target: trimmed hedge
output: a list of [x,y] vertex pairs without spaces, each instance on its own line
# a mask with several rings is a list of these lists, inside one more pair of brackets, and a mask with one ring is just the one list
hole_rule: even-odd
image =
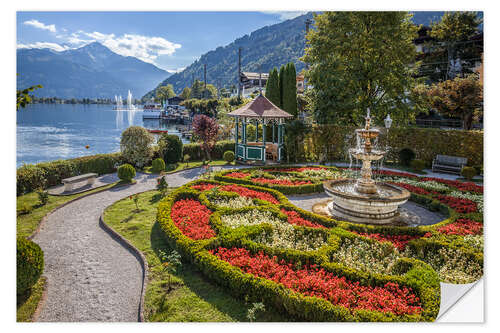
[[158,145],[160,152],[160,154],[164,161],[169,164],[174,164],[182,160],[183,144],[180,138],[176,135],[162,134],[158,141]]
[[[234,141],[218,141],[215,146],[211,153],[211,158],[215,160],[218,159],[218,160],[223,159],[224,152],[229,150],[234,151],[235,149],[235,145]],[[188,154],[190,157],[190,161],[202,160],[204,158],[204,154],[200,143],[190,143],[188,144],[184,144],[183,149],[183,155]]]
[[136,173],[135,169],[132,165],[128,164],[124,164],[120,166],[119,165],[117,175],[120,180],[129,182],[135,177]]
[[152,165],[152,171],[156,173],[160,173],[160,172],[165,170],[165,163],[163,159],[161,158],[157,158],[153,160]]
[[[231,170],[224,170],[219,172],[214,175],[214,179],[234,183],[264,187],[276,190],[284,194],[290,195],[297,194],[304,194],[315,193],[323,191],[323,184],[324,180],[319,180],[315,181],[310,184],[296,185],[291,186],[287,185],[281,185],[264,183],[264,184],[254,182],[250,179],[235,178],[226,176],[228,174],[236,171],[239,172],[250,172],[256,168],[243,168],[245,169]],[[266,170],[273,170],[273,174],[280,174],[279,171],[283,169],[287,169],[294,166],[281,165],[279,166],[265,167]],[[291,180],[310,180],[299,177],[294,177],[294,175],[298,175],[298,172],[288,171],[283,173],[283,175],[291,176]],[[338,171],[338,168],[325,166],[311,165],[310,167],[320,167],[334,171]]]
[[[383,146],[388,145],[389,151],[386,160],[396,161],[400,150],[404,148],[411,148],[416,154],[416,158],[423,160],[429,167],[436,155],[441,154],[468,158],[468,165],[483,165],[483,145],[484,135],[483,131],[471,131],[418,128],[403,128],[397,127],[389,129],[389,138],[387,142],[387,131],[382,130],[379,141]],[[348,160],[347,149],[356,145],[354,134],[355,127],[349,127],[333,125],[313,126],[311,133],[307,135],[303,145],[304,148],[300,160],[317,162]]]
[[[182,186],[160,202],[157,214],[157,219],[169,243],[186,259],[192,262],[210,279],[227,288],[234,296],[251,301],[262,301],[269,306],[296,319],[307,321],[432,321],[439,312],[440,287],[437,273],[428,265],[418,260],[410,258],[402,258],[397,262],[395,275],[385,275],[356,270],[338,263],[328,262],[328,253],[337,249],[341,240],[346,237],[356,237],[365,242],[376,242],[335,227],[336,221],[294,207],[279,191],[254,186],[244,186],[252,189],[273,194],[282,203],[278,206],[260,201],[256,207],[248,207],[235,210],[214,206],[207,197],[210,191],[201,192],[190,187],[194,185],[205,183],[225,185],[229,183],[205,180],[198,180]],[[246,273],[213,255],[208,251],[220,247],[243,247],[255,254],[260,251],[300,266],[304,264],[315,264],[334,274],[370,287],[384,286],[388,281],[412,288],[420,299],[423,311],[420,315],[399,315],[374,311],[349,309],[332,303],[322,298],[306,296],[285,287],[281,284]],[[280,209],[295,210],[303,217],[331,228],[331,230],[294,226],[294,228],[316,233],[323,233],[328,236],[327,244],[314,251],[303,251],[270,247],[253,241],[253,236],[270,227],[269,225],[244,226],[233,229],[223,226],[219,216],[253,209],[270,211],[280,219],[287,219]],[[177,228],[170,215],[171,208],[175,202],[184,199],[196,199],[214,212],[210,218],[210,223],[218,235],[210,239],[196,241],[187,237]]]
[[62,179],[87,173],[96,173],[100,175],[115,172],[117,165],[121,164],[123,160],[120,152],[119,153],[101,154],[81,157],[72,159],[38,163],[34,165],[30,164],[24,165],[17,169],[16,173],[17,189],[17,196],[22,195],[33,191],[39,188],[44,189],[61,184]]
[[18,237],[17,240],[16,260],[17,276],[17,295],[23,294],[31,288],[38,280],[42,274],[44,269],[44,255],[42,250],[39,245],[23,237]]

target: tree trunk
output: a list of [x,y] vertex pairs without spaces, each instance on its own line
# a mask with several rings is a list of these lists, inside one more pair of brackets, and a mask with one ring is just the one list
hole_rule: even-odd
[[472,127],[473,118],[473,114],[468,114],[463,117],[463,126],[465,130],[470,130]]

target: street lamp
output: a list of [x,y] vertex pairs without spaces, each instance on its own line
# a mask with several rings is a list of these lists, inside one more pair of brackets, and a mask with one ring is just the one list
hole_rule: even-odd
[[384,123],[387,130],[386,148],[386,152],[388,152],[389,133],[389,130],[392,124],[392,120],[393,121],[390,117],[390,114],[387,114],[387,116],[384,120]]

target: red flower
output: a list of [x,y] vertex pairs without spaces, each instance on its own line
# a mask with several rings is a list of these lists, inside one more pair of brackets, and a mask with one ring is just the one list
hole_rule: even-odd
[[422,188],[408,184],[404,183],[388,182],[390,184],[396,185],[396,186],[404,188],[413,193],[423,195],[428,195],[432,194],[428,191]]
[[357,234],[368,238],[375,239],[381,242],[387,241],[390,242],[397,248],[401,251],[403,251],[406,246],[408,242],[414,239],[420,238],[422,236],[410,235],[386,235],[378,233],[365,233],[353,231],[352,232]]
[[258,178],[253,178],[252,181],[259,184],[271,184],[280,185],[293,186],[297,186],[307,184],[311,184],[311,182],[309,181],[302,181],[298,180],[292,181],[285,179],[278,179]]
[[483,228],[483,224],[479,222],[464,218],[458,219],[454,222],[444,226],[438,228],[437,231],[444,234],[451,235],[475,235],[482,234]]
[[434,197],[442,203],[452,208],[459,213],[463,213],[463,214],[475,212],[477,211],[477,205],[475,202],[468,199],[464,199],[456,198],[451,196],[439,195],[435,195]]
[[196,200],[188,199],[176,201],[171,210],[171,217],[176,226],[180,229],[183,234],[190,238],[195,240],[211,238],[215,236],[215,232],[211,227],[209,223],[209,219],[212,212],[205,206]]
[[298,270],[292,262],[278,261],[276,256],[270,257],[261,252],[255,255],[250,254],[248,250],[241,248],[219,248],[210,251],[212,254],[247,273],[279,283],[290,289],[308,296],[323,298],[335,305],[339,305],[352,310],[360,309],[393,313],[397,315],[412,314],[419,314],[423,311],[419,299],[412,289],[389,281],[382,287],[361,286],[359,282],[351,281],[327,271],[314,265],[305,265]]
[[251,175],[249,173],[239,172],[234,172],[223,175],[226,177],[239,178],[239,179],[247,177]]
[[426,177],[419,180],[424,181],[433,181],[444,184],[448,186],[452,187],[464,192],[472,192],[480,194],[484,193],[483,192],[483,186],[480,186],[475,184],[471,182],[462,182],[454,180],[449,180],[438,178],[436,178]]
[[233,192],[245,197],[252,198],[257,198],[262,200],[267,201],[273,204],[279,204],[279,201],[272,195],[268,193],[264,192],[256,191],[242,186],[236,185],[230,185],[218,186],[214,184],[199,184],[191,186],[194,189],[201,191],[211,190],[213,188],[217,186],[222,191]]
[[287,215],[288,219],[288,223],[295,225],[302,226],[304,226],[316,228],[326,228],[326,227],[317,223],[302,218],[298,212],[291,210],[281,209],[281,213],[282,212]]

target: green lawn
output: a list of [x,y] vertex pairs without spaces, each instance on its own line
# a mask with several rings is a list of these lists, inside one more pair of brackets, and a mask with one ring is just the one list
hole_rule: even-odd
[[17,309],[16,318],[17,322],[31,322],[39,302],[41,299],[46,283],[45,277],[41,277],[35,285],[31,289],[31,290],[24,295],[17,296]]
[[[174,287],[170,292],[166,291],[167,274],[162,271],[161,261],[158,256],[159,250],[170,253],[171,249],[166,242],[161,230],[156,221],[156,210],[158,203],[158,191],[148,191],[139,195],[139,210],[138,212],[132,199],[122,199],[111,206],[104,212],[104,221],[128,240],[145,255],[149,268],[149,281],[146,293],[145,304],[145,317],[146,321],[205,322],[248,321],[246,317],[248,308],[252,306],[234,298],[221,288],[205,279],[195,267],[188,263],[184,263],[172,280]],[[257,321],[290,321],[271,310],[257,315]]]
[[93,193],[107,189],[117,185],[119,183],[114,183],[109,185],[95,189],[91,191],[76,194],[68,196],[55,196],[49,195],[49,200],[47,204],[43,206],[39,206],[39,201],[37,193],[33,192],[17,197],[17,207],[19,208],[24,204],[34,207],[31,213],[20,215],[17,216],[17,235],[27,237],[35,231],[43,217],[53,209],[71,200],[88,194]]
[[[182,163],[170,164],[166,165],[166,170],[165,170],[167,174],[176,172],[184,170],[190,168],[199,167],[203,165],[203,161],[194,161],[187,164],[183,162]],[[227,165],[227,162],[223,160],[215,160],[208,163],[209,165],[214,166]],[[148,173],[152,173],[151,168],[151,166],[149,166],[144,168],[143,172]],[[235,165],[233,161],[230,165]]]

